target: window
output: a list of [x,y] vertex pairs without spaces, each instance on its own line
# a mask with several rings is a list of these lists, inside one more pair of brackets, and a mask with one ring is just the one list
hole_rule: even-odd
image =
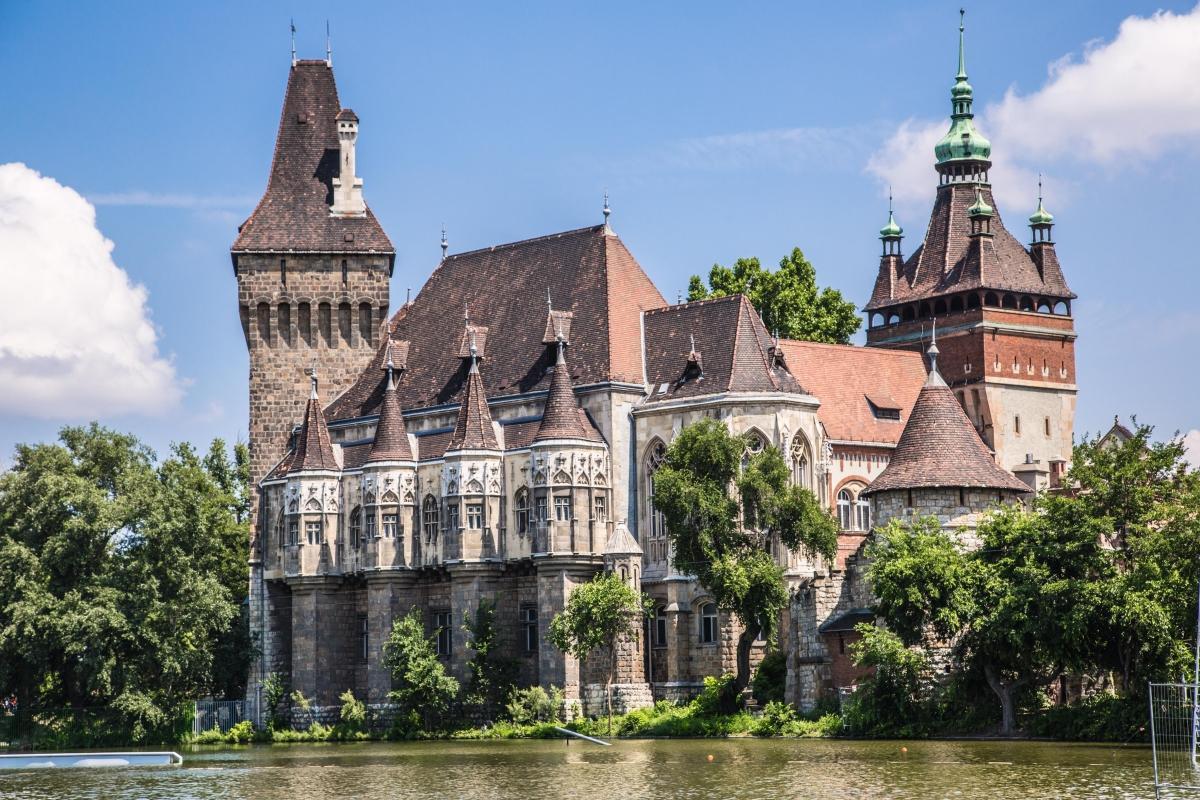
[[654,620],[654,632],[653,645],[656,647],[667,647],[667,627],[666,606],[658,606],[655,611]]
[[365,515],[364,526],[365,536],[368,540],[378,538],[376,515],[374,510],[368,510]]
[[603,495],[598,495],[593,498],[594,514],[595,521],[603,523],[607,521],[607,498]]
[[288,521],[288,530],[287,545],[295,546],[299,544],[299,539],[298,528],[299,524],[297,519],[293,518]]
[[717,641],[717,606],[711,602],[703,606],[701,610],[700,627],[699,635],[701,643],[713,643]]
[[1019,416],[1014,416],[1014,431],[1016,435],[1021,435],[1021,421]]
[[[650,522],[650,539],[663,539],[666,535],[665,517],[654,504],[655,485],[653,476],[665,459],[666,448],[661,440],[655,442],[651,447],[646,458],[647,488],[647,500]],[[659,548],[652,548],[651,559],[662,560],[665,556],[665,549],[660,553],[656,552]]]
[[369,656],[369,630],[368,619],[366,615],[358,615],[357,619],[359,638],[359,657],[361,661],[366,662]]
[[524,648],[525,653],[532,653],[537,651],[538,647],[538,627],[537,610],[534,605],[521,606],[520,615]]
[[457,503],[451,503],[447,505],[446,524],[447,530],[454,531],[459,529],[459,508]]
[[316,521],[307,521],[305,524],[306,539],[308,544],[317,544],[321,542],[322,528],[322,522],[318,520]]
[[283,286],[287,286],[287,274],[286,259],[280,258],[280,281]]
[[528,493],[524,488],[517,492],[515,503],[517,532],[522,535],[528,532],[530,519],[529,518],[530,508],[529,510]]
[[561,522],[570,521],[572,518],[572,499],[570,495],[558,495],[554,497],[555,515],[556,520]]
[[282,550],[286,543],[286,526],[282,510],[276,519],[274,530],[275,539],[280,550]]
[[752,454],[756,454],[763,451],[765,447],[765,439],[756,431],[752,431],[746,435],[746,450]]
[[451,621],[451,613],[448,611],[439,611],[434,614],[434,623],[436,630],[436,637],[435,644],[437,656],[450,656],[452,640]]
[[482,529],[483,525],[483,504],[469,504],[466,506],[467,518],[467,527],[474,530]]
[[398,515],[394,513],[389,513],[382,516],[383,538],[395,539],[397,535],[398,521]]
[[361,546],[362,532],[362,513],[361,508],[356,507],[351,513],[350,524],[350,535],[351,547],[356,549]]
[[431,495],[427,495],[423,502],[423,526],[425,538],[427,542],[432,542],[436,540],[439,523],[439,517],[437,503],[436,499]]
[[536,517],[538,522],[546,522],[548,519],[548,502],[546,496],[540,496],[536,498]]
[[341,264],[341,281],[343,286],[346,286],[348,282],[348,264],[346,259],[342,259]]
[[811,479],[810,464],[807,447],[801,436],[797,434],[792,441],[790,451],[792,462],[792,480],[795,485],[805,488],[811,488]]
[[842,489],[837,496],[837,508],[839,525],[842,530],[852,530],[852,512],[853,498],[851,492],[846,489]]
[[855,501],[855,517],[856,529],[862,531],[869,531],[871,528],[871,509],[869,501],[860,494]]
[[1051,420],[1048,416],[1044,418],[1044,432],[1046,437],[1051,437]]

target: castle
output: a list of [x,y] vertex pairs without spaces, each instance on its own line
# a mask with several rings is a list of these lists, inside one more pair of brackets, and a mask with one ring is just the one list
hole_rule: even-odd
[[463,679],[470,654],[460,624],[484,600],[495,601],[503,649],[518,661],[522,684],[555,685],[590,711],[600,708],[603,678],[545,642],[547,627],[574,587],[604,568],[614,570],[653,599],[653,612],[639,641],[623,653],[617,676],[617,706],[627,708],[694,694],[705,676],[733,670],[738,626],[692,577],[674,568],[663,520],[654,507],[654,474],[672,437],[695,419],[719,418],[754,451],[772,444],[784,453],[796,483],[810,489],[839,521],[841,533],[833,562],[774,547],[794,599],[780,634],[788,665],[787,698],[804,707],[858,679],[847,652],[855,623],[872,618],[860,547],[873,527],[895,517],[931,513],[967,536],[983,510],[1056,484],[1070,456],[1076,390],[1070,291],[1055,255],[1051,218],[1039,198],[1026,247],[1003,225],[989,185],[990,144],[974,126],[961,30],[950,129],[936,147],[937,194],[923,242],[906,259],[901,229],[889,213],[875,287],[867,305],[867,347],[774,339],[742,295],[671,305],[663,297],[606,220],[602,224],[458,254],[447,252],[415,298],[390,312],[389,289],[396,251],[367,204],[354,159],[360,119],[340,102],[329,60],[292,60],[267,189],[230,248],[250,366],[250,450],[256,493],[251,557],[250,623],[260,651],[249,682],[253,699],[267,673],[279,673],[322,708],[348,688],[372,703],[385,703],[391,680],[382,664],[382,645],[395,618],[419,608],[450,672]]

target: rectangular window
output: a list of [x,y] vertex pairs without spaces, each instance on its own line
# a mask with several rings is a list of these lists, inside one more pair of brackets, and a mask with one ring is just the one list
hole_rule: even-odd
[[598,495],[594,497],[594,517],[596,521],[602,523],[607,522],[607,498],[603,495]]
[[448,611],[440,611],[435,613],[434,618],[434,623],[436,630],[436,638],[435,642],[437,655],[442,656],[449,656],[451,652],[451,646],[452,642],[451,633],[451,613]]
[[538,522],[546,522],[548,519],[548,502],[545,496],[536,497],[536,517]]
[[572,518],[572,498],[568,495],[559,495],[554,497],[555,513],[556,520],[561,522],[570,521]]
[[525,502],[524,498],[519,498],[516,514],[517,533],[522,534],[527,533],[529,528],[529,510]]
[[468,504],[466,508],[467,514],[467,527],[474,530],[480,530],[483,526],[483,504]]
[[384,514],[382,518],[383,528],[383,537],[393,539],[397,537],[398,519],[397,514]]
[[537,608],[531,605],[522,606],[520,613],[521,617],[523,643],[525,652],[530,653],[536,652],[538,648],[538,631]]
[[459,509],[457,503],[451,503],[447,505],[447,530],[452,531],[458,530],[459,526]]
[[437,505],[432,496],[428,496],[424,504],[423,518],[425,537],[427,542],[432,542],[436,539],[439,522],[439,515]]
[[320,521],[309,521],[305,523],[306,539],[308,544],[312,545],[321,543],[322,525]]
[[1044,417],[1044,430],[1045,436],[1050,437],[1051,435],[1051,419],[1048,417]]
[[703,606],[701,612],[700,643],[715,643],[717,640],[717,612],[715,604],[710,603]]
[[656,613],[654,619],[654,640],[653,642],[655,647],[667,647],[667,627],[666,608],[661,606],[656,609]]
[[288,521],[288,529],[287,544],[293,546],[299,545],[298,522],[299,521],[293,518]]
[[374,510],[366,512],[364,521],[365,523],[365,535],[367,539],[373,539],[378,537],[376,518]]
[[366,615],[358,615],[357,619],[358,625],[360,651],[359,656],[361,661],[367,662],[369,654],[369,632],[368,619]]
[[280,258],[280,281],[283,286],[286,286],[287,280],[286,259]]

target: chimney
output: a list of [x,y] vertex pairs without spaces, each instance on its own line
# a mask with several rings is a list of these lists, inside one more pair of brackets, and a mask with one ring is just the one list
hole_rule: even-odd
[[351,109],[341,109],[336,118],[340,151],[339,168],[339,175],[332,180],[334,198],[331,212],[334,216],[351,217],[364,217],[367,209],[362,194],[362,180],[355,175],[355,148],[358,131],[358,117]]

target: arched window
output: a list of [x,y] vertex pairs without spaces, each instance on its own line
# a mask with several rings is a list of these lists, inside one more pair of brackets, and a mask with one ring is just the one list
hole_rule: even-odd
[[659,440],[653,443],[648,451],[645,463],[648,493],[647,497],[650,520],[650,537],[656,539],[665,537],[665,519],[662,514],[654,505],[655,484],[653,476],[665,459],[666,446]]
[[766,441],[763,435],[758,430],[751,430],[745,435],[747,451],[751,454],[756,454],[762,452],[766,446]]
[[870,504],[868,499],[859,494],[855,502],[855,517],[856,529],[862,531],[869,531],[872,525]]
[[529,497],[527,489],[521,487],[516,494],[514,505],[515,508],[517,531],[519,535],[525,535],[529,530],[530,517]]
[[360,507],[355,507],[350,516],[350,537],[351,547],[356,549],[360,547],[362,540],[362,511]]
[[843,530],[851,530],[852,518],[852,508],[854,501],[852,493],[847,489],[841,489],[837,496],[837,509],[840,528]]
[[795,485],[811,490],[812,486],[809,453],[806,443],[801,435],[797,434],[792,441],[790,449],[790,454],[792,462],[792,480]]
[[702,605],[700,617],[699,639],[701,643],[713,643],[717,641],[718,624],[717,607],[713,602]]
[[276,518],[274,529],[274,534],[278,549],[282,551],[285,545],[285,520],[283,511],[281,510]]
[[423,529],[426,542],[430,542],[436,541],[439,523],[439,513],[437,501],[431,494],[424,497],[422,514],[423,524]]

